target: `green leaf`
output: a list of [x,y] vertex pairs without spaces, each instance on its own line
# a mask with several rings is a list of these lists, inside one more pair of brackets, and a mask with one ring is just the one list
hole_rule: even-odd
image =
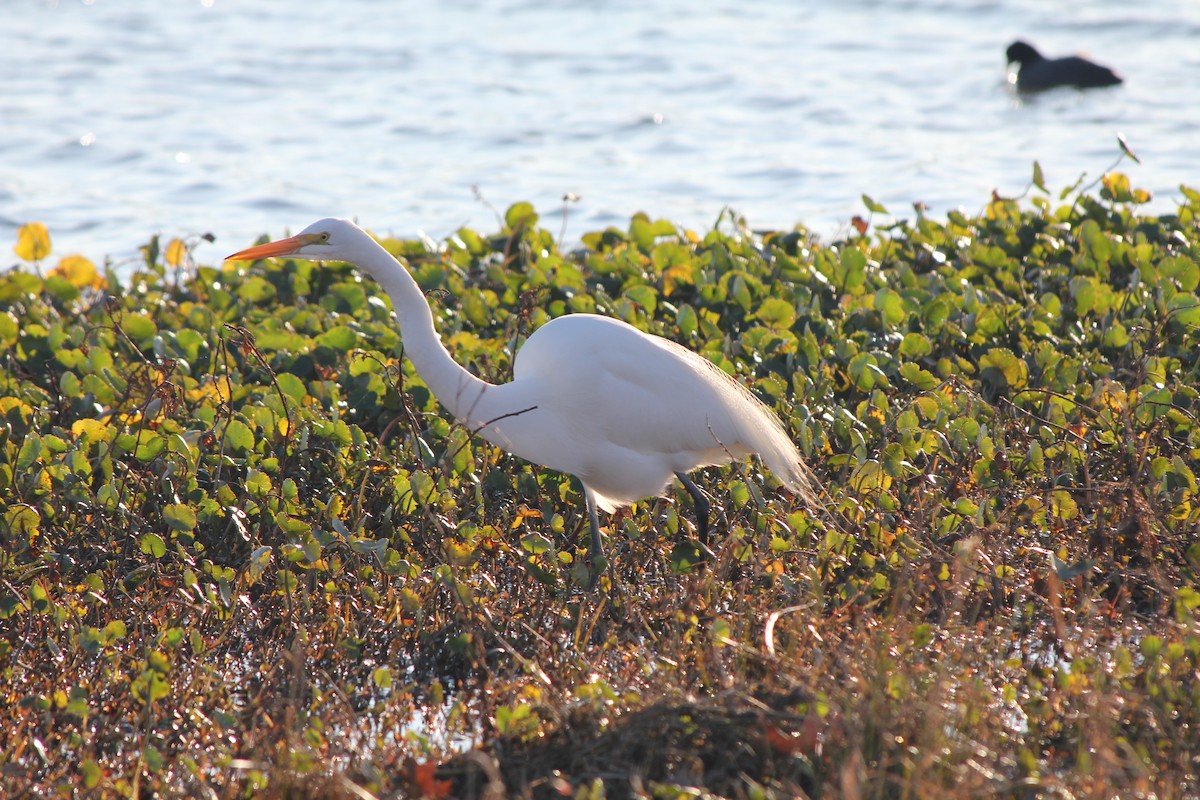
[[1169,299],[1166,304],[1169,316],[1175,322],[1182,325],[1194,327],[1200,326],[1200,297],[1194,294],[1180,292]]
[[1080,316],[1085,316],[1096,308],[1097,281],[1089,276],[1076,276],[1069,282],[1069,289],[1071,296],[1075,303],[1075,311]]
[[122,639],[127,635],[127,628],[124,622],[119,620],[114,620],[106,625],[103,631],[102,641],[106,644],[111,644],[117,640]]
[[387,666],[375,669],[372,673],[372,681],[379,689],[391,689],[393,682],[391,671]]
[[224,432],[224,443],[225,447],[237,453],[247,453],[253,451],[255,443],[254,435],[249,426],[237,419],[229,420]]
[[657,308],[657,292],[653,287],[646,285],[638,285],[631,287],[624,292],[624,296],[637,305],[643,310],[648,317],[653,317]]
[[19,330],[19,326],[17,321],[11,311],[4,311],[0,316],[0,344],[11,346],[17,342]]
[[899,349],[899,354],[906,359],[913,359],[922,358],[930,354],[933,350],[933,346],[928,337],[923,334],[915,332],[905,334],[902,340]]
[[153,533],[148,533],[142,535],[139,539],[139,547],[142,553],[149,555],[156,559],[162,558],[166,552],[166,545],[161,536]]
[[892,478],[902,477],[908,472],[915,471],[913,465],[906,460],[903,446],[894,442],[885,446],[880,456],[880,464],[886,474]]
[[512,231],[521,226],[532,228],[537,224],[538,218],[533,206],[527,202],[518,202],[509,207],[505,215],[505,222],[507,227]]
[[873,298],[875,308],[880,314],[887,326],[894,327],[903,321],[907,315],[901,295],[893,290],[885,288],[877,291]]
[[135,341],[145,341],[153,338],[158,332],[157,324],[150,317],[139,314],[129,314],[121,318],[121,327],[128,336]]
[[239,285],[236,291],[237,296],[243,300],[257,304],[263,304],[275,297],[275,287],[268,281],[258,276],[249,276]]
[[923,623],[913,628],[912,639],[912,643],[915,648],[922,649],[926,647],[933,641],[934,635],[934,631],[933,626],[927,623]]
[[698,329],[698,317],[694,308],[690,305],[683,305],[678,310],[676,316],[676,324],[681,334],[686,337],[696,333]]
[[270,477],[265,473],[257,469],[248,469],[247,476],[245,482],[246,489],[252,496],[261,497],[270,493],[272,489],[272,483]]
[[883,206],[864,193],[862,196],[862,201],[869,212],[873,213],[888,214],[887,209]]
[[979,364],[982,378],[992,380],[1009,389],[1021,389],[1027,384],[1028,374],[1028,368],[1023,360],[1019,358],[1011,351],[1006,348],[991,348],[985,355],[980,358]]
[[700,547],[698,543],[690,539],[682,539],[676,543],[670,555],[669,560],[672,571],[678,574],[687,573],[706,561],[707,555]]
[[28,470],[41,459],[43,450],[41,437],[34,433],[30,433],[25,439],[18,453],[15,466],[18,471],[24,471]]
[[710,624],[710,635],[713,645],[718,648],[724,647],[730,644],[734,644],[732,627],[727,619],[718,616],[714,618]]
[[794,324],[796,317],[795,309],[792,304],[778,297],[771,297],[764,300],[752,317],[759,320],[768,326],[777,329],[788,329]]
[[156,434],[149,434],[143,433],[135,451],[135,457],[143,463],[152,461],[160,455],[166,448],[167,442],[165,438]]
[[173,531],[186,532],[193,530],[197,524],[197,517],[195,511],[189,506],[181,504],[173,504],[163,507],[163,519]]
[[848,365],[849,372],[857,388],[863,391],[867,391],[878,385],[887,386],[887,379],[879,368],[876,359],[872,354],[864,352],[858,354],[851,359]]
[[534,555],[539,555],[550,551],[553,547],[552,541],[543,535],[536,533],[530,533],[521,537],[520,543],[523,549],[527,552]]
[[862,289],[865,283],[867,258],[861,251],[852,247],[848,247],[842,250],[839,263],[840,268],[834,279],[839,288],[854,293]]
[[98,785],[103,775],[103,771],[94,759],[84,759],[80,767],[85,788],[90,789],[95,789]]
[[315,342],[318,346],[324,346],[340,352],[347,352],[354,348],[357,340],[357,335],[353,330],[345,326],[337,325],[316,337]]
[[1092,219],[1087,219],[1082,223],[1080,235],[1086,252],[1096,262],[1101,265],[1106,265],[1112,257],[1112,245],[1106,233],[1102,231],[1098,223]]
[[1033,167],[1032,182],[1033,186],[1045,193],[1049,193],[1045,185],[1045,181],[1042,169],[1040,165],[1037,161],[1033,161]]
[[40,533],[41,518],[37,509],[30,505],[17,503],[10,506],[4,511],[3,520],[7,535],[23,537],[27,542],[32,542]]
[[276,375],[276,381],[283,393],[292,400],[302,402],[308,394],[307,388],[302,380],[296,376],[288,372],[284,372]]
[[[157,773],[162,771],[165,765],[165,760],[159,750],[152,745],[146,745],[142,752],[142,759],[150,773]],[[153,681],[149,700],[153,701],[165,697],[169,694],[169,687],[164,680],[157,679]]]

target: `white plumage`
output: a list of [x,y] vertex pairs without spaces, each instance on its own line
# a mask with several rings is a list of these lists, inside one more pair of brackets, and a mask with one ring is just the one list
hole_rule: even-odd
[[420,289],[405,268],[364,231],[346,219],[322,219],[293,237],[244,250],[228,258],[242,260],[281,256],[352,263],[372,275],[390,295],[408,357],[436,397],[467,428],[518,457],[577,477],[583,485],[592,529],[593,584],[598,574],[594,564],[603,552],[596,509],[610,512],[647,497],[663,495],[674,477],[679,477],[696,502],[699,530],[703,536],[707,526],[707,503],[687,472],[758,454],[784,484],[815,509],[811,480],[799,452],[774,413],[712,363],[672,341],[643,332],[619,320],[591,314],[573,314],[554,319],[534,332],[517,353],[511,382],[495,385],[477,378],[452,359],[435,331],[432,313]]

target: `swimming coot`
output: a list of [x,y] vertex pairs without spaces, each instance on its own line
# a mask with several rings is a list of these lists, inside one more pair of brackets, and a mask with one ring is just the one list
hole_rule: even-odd
[[1016,87],[1020,92],[1034,92],[1059,87],[1094,88],[1121,84],[1123,79],[1111,69],[1079,56],[1070,56],[1058,58],[1045,58],[1031,45],[1023,41],[1016,41],[1007,48],[1007,62],[1018,64]]

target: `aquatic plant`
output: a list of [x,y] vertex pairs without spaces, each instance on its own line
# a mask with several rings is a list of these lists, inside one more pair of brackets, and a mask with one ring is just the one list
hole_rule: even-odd
[[607,314],[686,345],[735,376],[779,413],[819,477],[841,526],[808,515],[752,466],[708,471],[718,558],[701,563],[673,500],[640,504],[611,525],[615,581],[598,594],[581,591],[586,543],[578,485],[508,456],[450,422],[407,362],[384,295],[345,265],[287,261],[209,266],[191,263],[189,242],[149,243],[142,264],[125,273],[66,258],[49,268],[50,234],[27,227],[15,245],[19,265],[0,276],[0,754],[0,774],[11,793],[124,795],[539,796],[1010,796],[1047,792],[1188,795],[1197,789],[1200,640],[1197,386],[1200,382],[1200,193],[1183,186],[1176,213],[1147,217],[1127,177],[1109,172],[1096,195],[1076,189],[1052,199],[1035,168],[1030,200],[993,197],[978,214],[894,216],[873,200],[843,238],[822,242],[804,230],[756,232],[732,212],[701,233],[637,213],[627,226],[584,234],[580,250],[564,252],[527,204],[512,205],[495,234],[463,229],[441,242],[385,240],[427,293],[450,351],[478,374],[503,381],[518,341],[550,318],[579,310]]

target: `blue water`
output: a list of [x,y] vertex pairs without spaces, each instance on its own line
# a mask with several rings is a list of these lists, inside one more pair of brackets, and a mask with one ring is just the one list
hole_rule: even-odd
[[[557,232],[564,194],[573,193],[567,237],[626,220],[639,209],[702,230],[728,205],[759,229],[804,224],[827,236],[845,229],[864,192],[902,216],[919,200],[938,215],[956,207],[977,212],[993,191],[1021,193],[1037,158],[1055,188],[1098,175],[1116,158],[1119,131],[1144,161],[1122,165],[1135,185],[1155,192],[1154,211],[1171,210],[1181,182],[1200,186],[1200,3],[1165,0],[1081,3],[1050,0],[847,0],[843,2],[632,0],[375,0],[42,1],[12,1],[0,37],[0,249],[6,253],[19,224],[36,219],[49,225],[56,253],[128,260],[150,236],[216,236],[195,253],[209,263],[265,234],[279,235],[325,215],[352,216],[381,233],[443,237],[462,225],[494,231],[494,211],[518,200],[532,200]],[[1126,76],[1125,86],[1086,93],[1066,90],[1020,101],[1006,85],[1003,49],[1019,36],[1052,55],[1085,49]]]

